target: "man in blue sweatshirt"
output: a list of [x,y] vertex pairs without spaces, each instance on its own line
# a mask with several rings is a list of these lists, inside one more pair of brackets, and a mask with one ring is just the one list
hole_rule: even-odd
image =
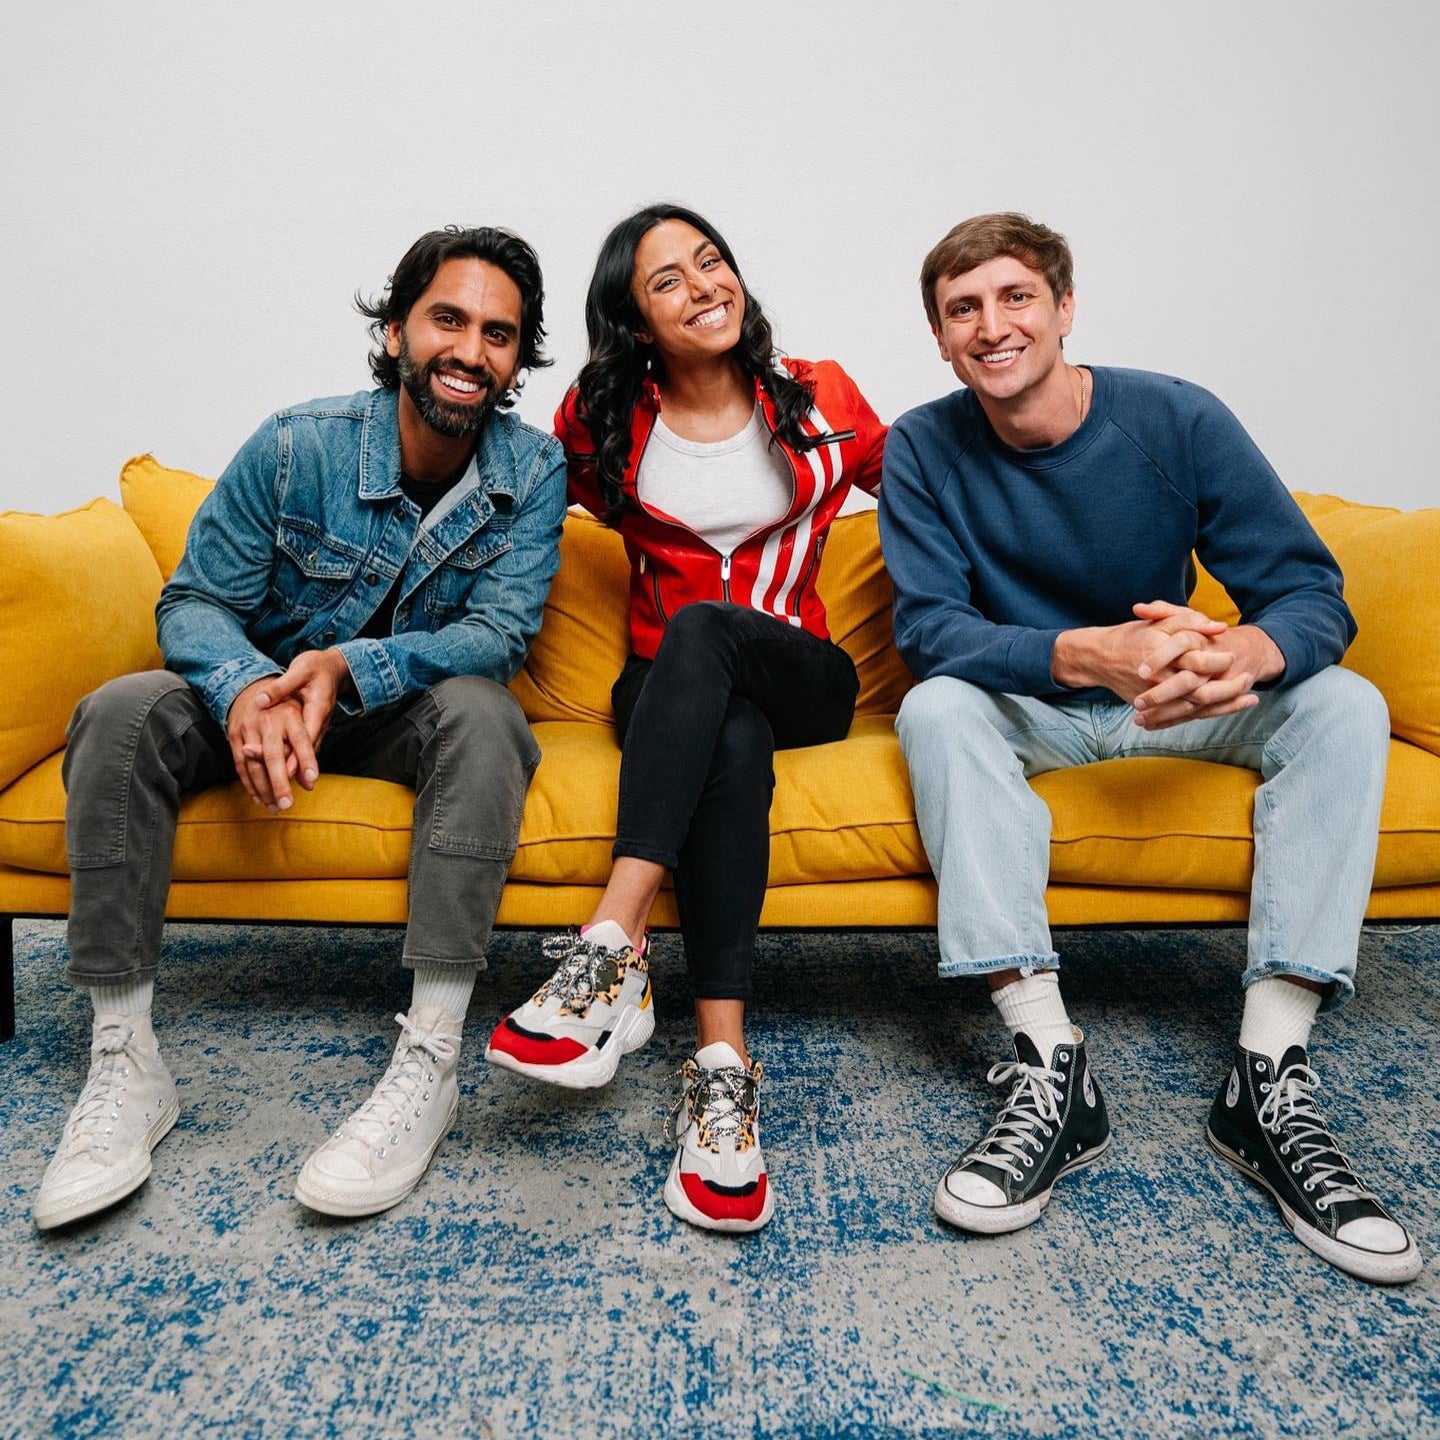
[[[1099,1159],[1109,1142],[1108,1117],[1079,1032],[1064,1010],[1045,906],[1051,816],[1026,779],[1047,770],[1126,756],[1191,756],[1260,772],[1253,817],[1255,853],[1243,1020],[1234,1060],[1209,1115],[1208,1141],[1224,1158],[1270,1191],[1297,1238],[1337,1267],[1375,1283],[1407,1282],[1422,1268],[1417,1247],[1344,1157],[1316,1106],[1307,1046],[1315,1013],[1351,998],[1359,932],[1371,883],[1388,745],[1388,714],[1377,690],[1337,664],[1355,633],[1337,566],[1244,428],[1209,392],[1165,375],[1067,364],[1061,345],[1073,322],[1072,258],[1065,237],[1016,213],[967,219],[934,247],[921,270],[923,300],[940,352],[966,387],[903,415],[888,435],[880,508],[882,544],[894,585],[896,644],[918,680],[897,718],[921,831],[938,883],[941,975],[984,975],[1014,1042],[1015,1060],[991,1070],[992,1082],[1011,1087],[990,1131],[949,1168],[934,1196],[940,1218],[971,1232],[1005,1233],[1037,1220],[1060,1176]],[[1193,551],[1230,592],[1243,621],[1230,627],[1189,608]]]

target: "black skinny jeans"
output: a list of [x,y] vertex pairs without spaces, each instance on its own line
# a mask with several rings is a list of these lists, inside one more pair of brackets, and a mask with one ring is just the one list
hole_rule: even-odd
[[612,688],[612,704],[623,751],[614,857],[638,857],[672,869],[685,951],[696,998],[749,999],[755,936],[768,879],[770,801],[774,785],[773,751],[842,740],[849,730],[859,683],[852,663],[840,646],[744,606],[713,601],[686,605],[669,621],[653,663],[632,655]]

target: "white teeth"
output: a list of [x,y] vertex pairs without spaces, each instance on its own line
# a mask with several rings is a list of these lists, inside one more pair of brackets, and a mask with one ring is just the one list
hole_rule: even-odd
[[1018,356],[1020,352],[1018,349],[1010,349],[981,355],[977,357],[982,363],[991,364],[1000,363]]
[[709,328],[721,324],[725,320],[726,307],[722,304],[686,322],[688,327],[699,328]]
[[447,387],[463,393],[474,393],[479,391],[481,387],[478,383],[449,374],[442,374],[440,378],[442,383]]

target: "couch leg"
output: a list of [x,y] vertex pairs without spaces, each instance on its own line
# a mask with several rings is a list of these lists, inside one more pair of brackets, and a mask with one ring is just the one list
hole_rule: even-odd
[[0,928],[3,932],[3,953],[0,957],[0,1043],[11,1040],[15,1034],[14,966],[13,935],[14,915],[0,914]]

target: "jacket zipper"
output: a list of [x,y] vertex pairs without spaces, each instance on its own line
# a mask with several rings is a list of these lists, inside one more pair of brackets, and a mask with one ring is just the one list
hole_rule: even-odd
[[[665,518],[645,505],[638,492],[638,477],[640,465],[650,442],[654,427],[653,421],[633,466],[634,481],[633,490],[636,506],[654,522],[678,529],[691,537],[693,541],[719,555],[718,551],[687,527]],[[658,572],[652,563],[649,567],[652,592],[657,613],[663,626],[668,623],[668,616],[661,599],[660,580]],[[722,567],[722,593],[725,600],[729,601],[729,555],[721,555]],[[646,558],[643,551],[640,556],[639,568],[642,576],[647,569]]]
[[[808,565],[800,580],[793,589],[790,612],[798,619],[803,595],[816,566],[824,539],[823,535],[811,545],[811,553]],[[789,462],[791,481],[791,500],[786,512],[787,520],[798,493],[798,470],[799,456],[782,443],[782,448]],[[846,439],[854,439],[856,432],[852,431],[819,437],[824,443],[837,442]],[[776,432],[763,401],[760,405],[762,416],[773,439]],[[763,532],[764,526],[741,541],[742,545]]]

